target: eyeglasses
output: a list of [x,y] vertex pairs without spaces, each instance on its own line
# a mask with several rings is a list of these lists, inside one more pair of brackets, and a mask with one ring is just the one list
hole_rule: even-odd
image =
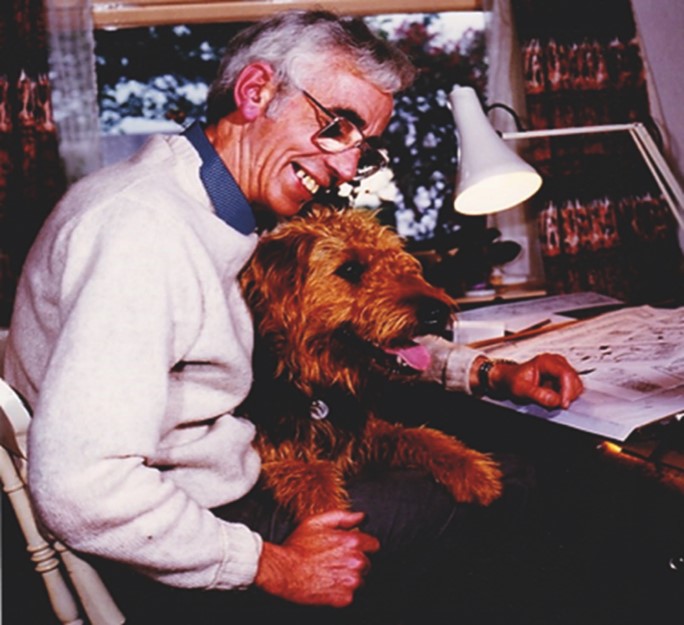
[[348,119],[338,115],[327,108],[306,91],[301,90],[304,96],[321,112],[331,120],[313,135],[312,140],[315,145],[324,152],[334,154],[357,148],[361,149],[361,154],[358,164],[355,180],[366,178],[389,164],[389,158],[385,149],[381,147],[380,139],[376,137],[366,137],[356,125]]

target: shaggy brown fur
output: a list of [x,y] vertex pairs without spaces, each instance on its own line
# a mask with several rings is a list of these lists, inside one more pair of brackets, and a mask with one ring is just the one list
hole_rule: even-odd
[[289,509],[298,519],[327,510],[348,507],[345,479],[370,464],[426,469],[461,502],[490,503],[501,494],[500,471],[493,459],[432,428],[407,428],[375,417],[373,409],[380,381],[393,377],[414,379],[417,371],[397,360],[398,351],[413,346],[406,359],[421,368],[425,354],[411,341],[414,336],[444,333],[454,309],[453,301],[442,291],[431,286],[423,279],[419,263],[404,250],[399,236],[378,224],[373,214],[364,210],[335,211],[316,207],[310,216],[292,219],[261,239],[252,261],[243,274],[243,288],[254,317],[256,331],[254,388],[244,407],[246,415],[258,425],[258,446],[263,459],[263,478],[279,504]]

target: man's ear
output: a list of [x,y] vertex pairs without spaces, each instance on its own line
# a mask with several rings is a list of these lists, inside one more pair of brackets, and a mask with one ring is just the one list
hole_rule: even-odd
[[268,105],[273,98],[276,90],[272,80],[274,70],[268,63],[260,62],[255,62],[246,66],[240,73],[235,84],[234,95],[236,106],[246,120],[252,121],[264,113]]

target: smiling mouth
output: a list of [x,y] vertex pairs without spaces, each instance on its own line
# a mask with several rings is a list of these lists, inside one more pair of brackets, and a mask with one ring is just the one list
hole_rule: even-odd
[[314,196],[319,190],[320,186],[316,181],[316,180],[304,171],[301,167],[296,164],[293,164],[294,169],[296,175],[302,183],[305,188]]

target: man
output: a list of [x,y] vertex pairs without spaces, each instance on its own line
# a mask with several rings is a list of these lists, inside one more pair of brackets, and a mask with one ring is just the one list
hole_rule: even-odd
[[[284,13],[246,30],[231,43],[209,97],[207,128],[194,125],[184,135],[152,139],[134,158],[90,176],[73,187],[47,221],[30,252],[18,291],[6,361],[6,377],[26,398],[35,412],[29,433],[29,483],[36,510],[46,527],[73,549],[129,567],[167,588],[225,591],[252,587],[293,604],[342,607],[351,604],[377,550],[390,552],[391,537],[377,535],[392,523],[397,508],[391,497],[360,526],[377,494],[358,495],[358,512],[335,511],[310,518],[296,527],[277,522],[278,511],[262,506],[256,489],[260,463],[251,443],[255,428],[233,412],[249,391],[253,328],[236,277],[257,244],[256,224],[263,219],[292,217],[322,188],[341,183],[375,168],[383,159],[370,145],[391,119],[393,93],[408,86],[414,72],[407,60],[355,20],[340,19],[326,12]],[[494,389],[551,406],[568,405],[581,391],[580,379],[561,357],[546,354],[522,365],[489,362],[482,356],[435,339],[432,375],[456,390]],[[420,477],[394,486],[432,492]],[[541,384],[542,375],[554,377],[556,390]],[[417,527],[430,509],[417,510]],[[405,535],[393,539],[399,551]],[[451,502],[444,518],[454,517]]]

